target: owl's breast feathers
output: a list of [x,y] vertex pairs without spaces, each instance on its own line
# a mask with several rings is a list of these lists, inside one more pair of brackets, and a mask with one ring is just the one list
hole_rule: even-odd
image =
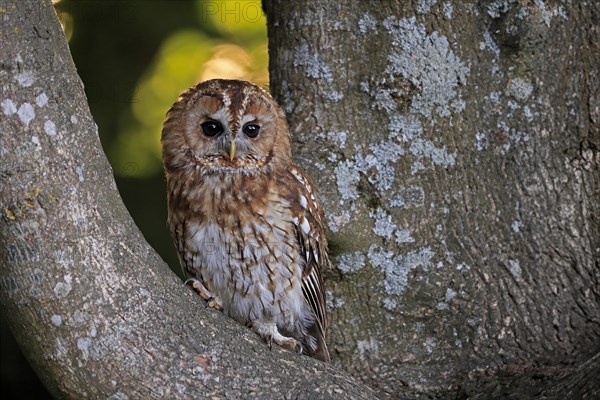
[[[169,184],[184,182],[180,187],[169,187],[170,223],[180,254],[189,254],[181,259],[187,275],[200,276],[210,285],[223,287],[211,289],[222,292],[225,312],[242,322],[256,318],[259,311],[254,303],[244,303],[244,295],[258,297],[262,303],[276,303],[284,321],[280,325],[286,330],[307,334],[316,339],[316,344],[306,346],[310,354],[323,360],[330,360],[324,338],[328,325],[321,269],[329,267],[324,214],[316,201],[309,177],[294,165],[289,168],[273,171],[269,174],[248,175],[240,174],[208,174],[186,173],[185,179],[169,179]],[[220,259],[206,253],[206,242],[215,242],[218,248],[227,247]],[[304,307],[297,302],[305,301],[310,307],[310,315],[305,315]],[[261,292],[255,291],[256,280],[262,281]],[[288,299],[277,300],[277,296],[288,296]],[[234,283],[223,283],[233,277]]]

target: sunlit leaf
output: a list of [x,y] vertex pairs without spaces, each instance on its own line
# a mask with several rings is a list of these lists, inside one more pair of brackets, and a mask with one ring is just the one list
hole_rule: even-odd
[[197,2],[201,26],[208,24],[217,32],[217,36],[211,36],[198,30],[186,30],[177,32],[164,41],[153,62],[137,84],[131,103],[131,111],[120,122],[119,134],[109,153],[111,161],[118,175],[142,177],[152,175],[159,172],[161,168],[160,136],[165,113],[181,92],[200,81],[216,78],[249,80],[264,86],[268,83],[268,64],[266,24],[259,1]]
[[204,24],[209,23],[220,32],[225,35],[230,35],[243,42],[250,42],[261,38],[266,37],[266,19],[263,13],[262,8],[261,1],[257,0],[250,0],[234,1],[221,0],[217,1],[196,1],[198,13],[199,23]]

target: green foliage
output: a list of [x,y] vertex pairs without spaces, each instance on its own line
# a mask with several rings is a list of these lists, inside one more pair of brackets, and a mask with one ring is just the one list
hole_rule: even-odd
[[210,59],[211,51],[211,41],[207,36],[196,30],[184,30],[174,33],[165,39],[153,63],[141,78],[134,91],[130,107],[130,113],[123,119],[116,139],[109,150],[110,160],[118,165],[135,165],[137,168],[121,168],[116,170],[120,175],[131,176],[146,176],[158,173],[161,168],[160,131],[166,111],[182,91],[194,84],[204,64]]
[[151,64],[140,78],[132,97],[130,114],[126,115],[119,127],[118,136],[108,151],[111,162],[117,165],[134,165],[136,168],[118,168],[116,173],[126,176],[141,177],[157,174],[160,170],[160,133],[165,113],[181,92],[200,81],[215,78],[226,78],[251,80],[261,84],[266,84],[268,79],[267,68],[266,22],[258,1],[237,1],[233,2],[219,1],[196,1],[198,28],[194,29],[187,28],[173,33],[164,39]]

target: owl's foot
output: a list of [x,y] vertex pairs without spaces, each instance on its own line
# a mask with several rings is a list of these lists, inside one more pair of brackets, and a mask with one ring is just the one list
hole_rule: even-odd
[[299,353],[303,353],[303,346],[299,341],[293,338],[284,336],[280,334],[275,323],[255,320],[256,321],[252,321],[252,328],[269,345],[269,349],[272,350],[272,342],[286,349]]
[[208,307],[214,308],[222,312],[222,305],[221,301],[218,297],[213,295],[205,286],[201,281],[195,278],[189,278],[185,281],[185,285],[189,286],[189,287],[205,301],[207,302]]

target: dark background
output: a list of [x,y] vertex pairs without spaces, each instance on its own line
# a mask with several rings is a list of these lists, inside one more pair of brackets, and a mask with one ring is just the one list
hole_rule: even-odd
[[[54,4],[68,40],[77,70],[84,84],[90,108],[98,127],[102,144],[112,166],[120,193],[130,213],[148,241],[176,273],[181,274],[166,222],[166,190],[160,162],[160,130],[163,117],[180,92],[199,81],[219,77],[251,80],[263,85],[268,84],[266,24],[259,1],[112,1],[62,0]],[[32,371],[4,321],[0,321],[0,398],[5,399],[42,399],[51,398]]]

